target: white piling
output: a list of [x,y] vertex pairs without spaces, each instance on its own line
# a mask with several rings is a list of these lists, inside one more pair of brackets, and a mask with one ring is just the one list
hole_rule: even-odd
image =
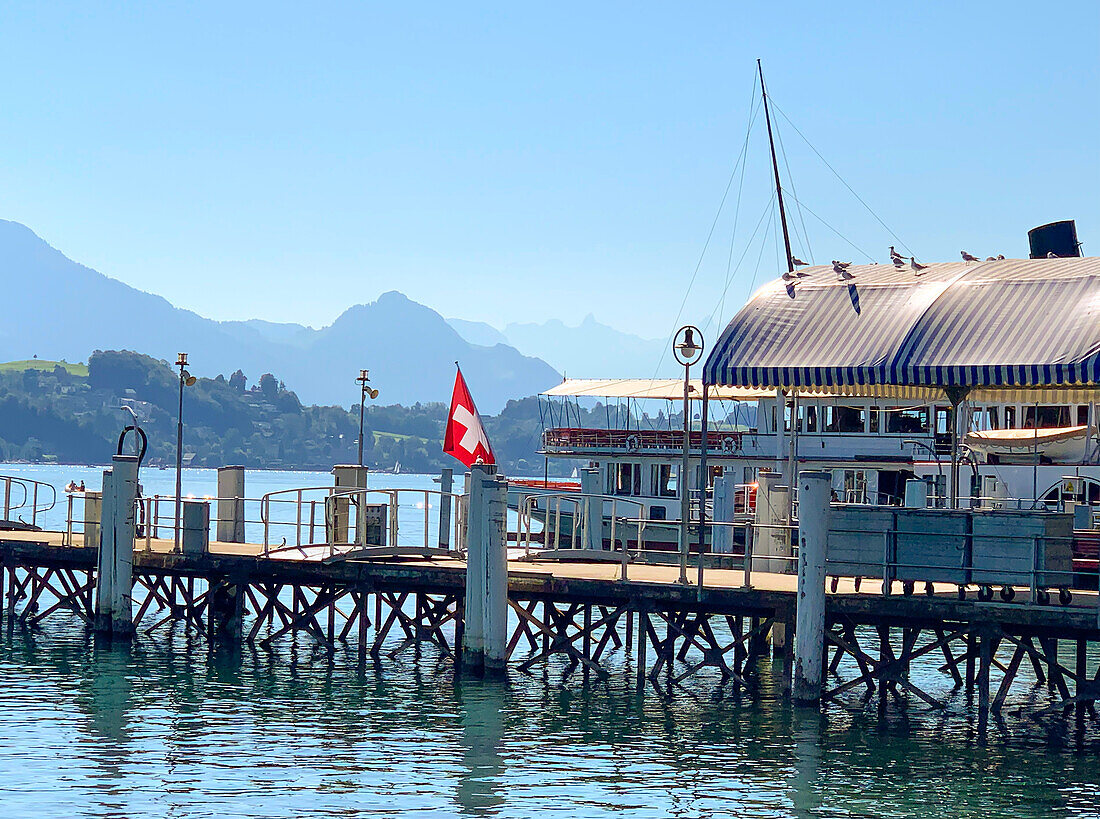
[[234,543],[245,543],[245,518],[244,509],[245,487],[245,471],[243,466],[224,466],[217,469],[217,516],[216,539],[221,542]]
[[790,573],[793,568],[789,559],[792,553],[787,520],[789,489],[784,483],[784,476],[776,472],[762,471],[758,474],[757,484],[755,522],[757,528],[754,536],[752,570],[779,573]]
[[[592,496],[600,494],[599,476],[600,472],[598,468],[592,467],[587,467],[581,470],[581,489],[583,497],[583,529],[584,537],[580,544],[582,549],[599,550],[603,548],[603,504],[601,499]],[[579,520],[573,525],[579,525]]]
[[735,490],[730,480],[724,476],[714,478],[713,485],[712,534],[712,552],[720,554],[731,554],[733,550],[733,527],[721,524],[733,522],[735,515]]
[[508,623],[507,533],[507,480],[502,476],[495,476],[484,481],[484,494],[486,517],[482,532],[485,556],[484,649],[484,665],[487,672],[503,673],[507,663]]
[[826,548],[830,508],[830,474],[823,471],[803,471],[799,477],[799,553],[796,607],[796,628],[793,697],[796,702],[814,703],[820,700],[823,690],[824,677]]
[[104,471],[101,526],[97,565],[94,628],[98,631],[120,634],[133,633],[131,602],[133,553],[135,533],[135,502],[138,492],[138,459],[131,455],[115,455],[112,460],[112,469]]
[[485,486],[493,487],[490,479],[495,475],[496,467],[491,465],[476,464],[471,466],[468,478],[468,497],[465,540],[467,561],[463,625],[463,664],[470,668],[481,669],[484,665],[485,641],[485,604],[487,563],[485,530],[489,524],[489,500]]
[[440,485],[440,490],[438,538],[438,544],[441,549],[449,549],[450,545],[451,523],[451,505],[452,501],[451,494],[453,486],[453,468],[446,467],[441,470]]
[[[350,496],[346,495],[333,498],[329,543],[355,543],[361,545],[366,545],[367,528],[365,511],[366,493],[357,493]],[[337,490],[362,489],[367,488],[368,468],[361,465],[337,465],[333,467],[334,485]],[[353,536],[349,534],[351,498],[354,498],[354,503],[357,510],[355,532]]]

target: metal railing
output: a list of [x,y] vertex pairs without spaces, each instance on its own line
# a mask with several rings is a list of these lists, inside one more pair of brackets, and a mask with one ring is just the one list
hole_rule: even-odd
[[[327,545],[330,557],[358,548],[373,547],[395,549],[413,547],[429,550],[443,549],[457,552],[462,550],[466,496],[434,489],[395,488],[383,489],[323,486],[279,490],[265,494],[260,500],[260,521],[263,525],[263,555],[272,554],[273,533],[292,526],[294,547],[289,546],[290,537],[284,537],[274,551],[289,548],[300,549]],[[446,533],[437,531],[432,542],[432,510],[440,508],[444,500],[451,504],[451,516]],[[271,512],[282,504],[294,508],[290,520],[276,520]],[[414,519],[420,534],[402,543],[400,532],[409,528]],[[379,535],[383,530],[386,543],[371,543],[371,534]],[[385,526],[378,515],[385,513]],[[316,538],[320,531],[324,540]]]
[[[327,545],[327,557],[367,545],[386,548],[461,549],[464,529],[465,496],[433,489],[367,489],[324,486],[280,490],[255,498],[242,497],[186,496],[182,500],[210,503],[209,542],[217,542],[218,524],[243,522],[246,536],[241,541],[261,545],[264,556],[284,550],[305,550]],[[154,540],[173,540],[175,532],[175,495],[140,496],[135,502],[136,546],[151,552]],[[99,514],[87,507],[89,499],[99,500],[98,493],[72,492],[68,494],[63,545],[70,546],[100,524]],[[451,502],[451,515],[446,533],[439,533],[437,514],[445,495]],[[365,535],[385,531],[385,543],[369,543]],[[218,517],[217,509],[240,510],[240,517]],[[384,518],[370,517],[373,513],[384,514]]]
[[[0,476],[0,498],[2,498],[2,514],[0,520],[16,522],[32,527],[37,527],[39,516],[53,509],[56,504],[56,491],[51,484],[24,477]],[[30,515],[30,522],[20,515],[15,518],[11,515],[21,513]],[[13,499],[14,491],[19,493],[18,501]],[[45,499],[47,493],[49,500]]]
[[[630,561],[629,534],[632,528],[635,534],[636,552],[644,550],[647,527],[657,522],[646,519],[644,502],[619,496],[573,492],[560,492],[525,495],[519,504],[517,526],[517,540],[524,548],[525,556],[530,557],[535,522],[542,523],[542,546],[556,551],[562,549],[586,549],[594,537],[597,541],[597,550],[604,550],[604,529],[607,524],[609,551],[620,553],[621,580],[627,580],[627,567]],[[620,506],[635,509],[637,513],[631,517],[619,514]],[[568,547],[562,547],[563,520],[568,527]],[[610,503],[610,514],[605,516],[605,507]],[[598,532],[592,533],[591,528],[598,526]],[[660,521],[667,525],[677,522]],[[543,520],[538,520],[540,512]],[[563,516],[563,504],[566,508]]]

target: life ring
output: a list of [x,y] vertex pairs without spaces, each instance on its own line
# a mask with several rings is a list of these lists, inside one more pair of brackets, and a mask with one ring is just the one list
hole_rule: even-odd
[[625,442],[627,450],[632,452],[636,452],[639,448],[639,441],[637,436],[632,434],[627,437]]
[[722,452],[733,452],[740,449],[740,439],[733,436],[725,436],[722,440],[721,445]]

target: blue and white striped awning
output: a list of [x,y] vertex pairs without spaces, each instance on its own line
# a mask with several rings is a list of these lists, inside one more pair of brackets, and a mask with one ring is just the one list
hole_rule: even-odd
[[1078,258],[931,264],[921,271],[884,265],[850,266],[851,279],[839,280],[831,266],[809,267],[792,286],[780,279],[763,287],[729,323],[704,365],[704,382],[717,385],[912,397],[942,395],[945,387],[960,387],[972,391],[971,398],[994,391],[1003,400],[1037,390],[1090,391],[1100,385],[1100,258]]

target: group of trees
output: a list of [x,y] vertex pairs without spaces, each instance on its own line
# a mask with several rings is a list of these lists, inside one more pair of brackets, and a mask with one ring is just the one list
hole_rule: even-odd
[[[51,461],[75,463],[105,463],[115,451],[122,427],[131,421],[122,404],[134,406],[149,442],[146,463],[174,464],[179,383],[178,373],[167,362],[129,351],[97,351],[89,358],[87,376],[74,374],[64,367],[0,371],[0,460]],[[359,425],[359,407],[305,406],[274,374],[264,373],[252,387],[240,369],[227,377],[201,378],[185,389],[185,452],[189,465],[213,467],[237,463],[251,468],[326,469],[337,463],[356,462]],[[400,468],[407,472],[433,472],[456,462],[441,451],[448,406],[440,402],[411,406],[367,406],[364,418],[364,462],[376,469]],[[509,475],[542,474],[543,462],[538,454],[541,426],[536,397],[510,402],[500,415],[484,419],[499,463]]]

